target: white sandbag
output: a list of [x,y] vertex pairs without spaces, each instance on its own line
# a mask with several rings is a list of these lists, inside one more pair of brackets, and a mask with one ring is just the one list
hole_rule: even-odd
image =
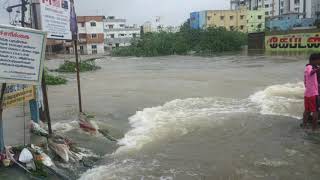
[[51,159],[47,154],[43,153],[41,153],[41,155],[43,158],[43,164],[48,167],[50,167],[54,165],[54,164]]
[[36,171],[36,166],[34,162],[35,161],[32,161],[28,163],[27,162],[26,166],[28,170],[31,170]]
[[31,152],[26,148],[24,148],[21,153],[19,157],[19,161],[23,163],[28,163],[32,161],[33,160],[33,156]]

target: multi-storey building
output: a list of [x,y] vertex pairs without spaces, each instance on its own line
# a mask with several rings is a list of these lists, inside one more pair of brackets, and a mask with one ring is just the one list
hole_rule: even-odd
[[235,10],[212,10],[197,12],[192,12],[190,15],[190,25],[192,29],[204,29],[210,27],[223,27],[231,31],[235,30],[243,32],[248,32],[250,33],[255,32],[259,32],[264,31],[265,27],[265,14],[263,10],[256,10],[248,11],[243,5],[241,9]]
[[238,10],[211,10],[207,11],[207,15],[206,16],[207,18],[206,27],[224,27],[228,30],[237,30],[243,32],[247,32],[247,17],[246,19],[247,14],[247,10],[245,9],[240,9]]
[[148,21],[144,23],[142,27],[143,33],[148,33],[152,32],[152,23],[149,21]]
[[126,20],[124,19],[116,19],[115,17],[111,16],[104,20],[104,24],[105,44],[105,48],[107,49],[111,49],[115,47],[117,47],[130,46],[132,41],[136,38],[140,38],[140,34],[141,30],[139,27],[135,26],[127,26],[126,24]]
[[103,20],[106,18],[103,16],[78,16],[77,20],[78,20],[79,41],[80,46],[79,44],[80,53],[83,54],[99,54],[104,53],[104,35]]
[[247,11],[247,29],[248,33],[263,32],[265,29],[265,11],[263,10],[251,10]]
[[231,0],[231,8],[240,8],[236,4],[246,5],[249,10],[254,10],[263,9],[265,10],[265,14],[267,17],[271,17],[280,16],[285,14],[296,13],[294,14],[300,13],[299,18],[313,18],[316,16],[316,12],[319,12],[320,6],[320,1],[318,0]]

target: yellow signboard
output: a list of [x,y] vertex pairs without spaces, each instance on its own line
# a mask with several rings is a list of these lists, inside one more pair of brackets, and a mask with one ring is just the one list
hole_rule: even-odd
[[271,51],[320,51],[320,33],[298,33],[294,34],[278,35],[274,35],[266,36],[265,39],[265,44],[266,50]]
[[11,92],[7,92],[4,96],[4,100],[3,107],[6,108],[13,107],[18,105],[24,102],[31,101],[29,100],[35,99],[35,87],[33,86],[29,86],[24,88],[16,90],[15,90]]

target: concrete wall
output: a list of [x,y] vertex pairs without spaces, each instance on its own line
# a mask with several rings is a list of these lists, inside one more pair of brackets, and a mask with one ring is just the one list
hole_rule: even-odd
[[268,20],[266,23],[266,28],[270,30],[279,30],[286,31],[292,29],[296,27],[309,27],[314,25],[315,19],[311,18],[301,19],[299,19],[298,15],[294,15],[288,15],[284,16],[280,19]]

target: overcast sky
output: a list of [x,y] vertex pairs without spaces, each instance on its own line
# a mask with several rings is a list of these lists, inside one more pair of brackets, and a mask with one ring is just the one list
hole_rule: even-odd
[[213,9],[225,9],[229,8],[229,4],[230,0],[76,0],[77,15],[94,15],[98,14],[108,16],[114,16],[127,19],[129,24],[136,24],[140,25],[147,21],[155,21],[155,16],[160,16],[163,24],[170,25],[179,25],[183,23],[188,17],[190,12],[195,11]]
[[[188,17],[190,12],[195,11],[214,9],[228,9],[230,0],[75,0],[76,6],[77,15],[97,15],[114,16],[127,19],[129,24],[136,24],[140,25],[147,21],[154,22],[156,16],[161,16],[161,23],[167,25],[179,25],[183,23]],[[9,4],[14,4],[17,0],[0,0],[0,23],[4,23],[7,24],[9,19],[8,13],[6,12],[5,7]],[[14,13],[12,16],[14,17]]]

